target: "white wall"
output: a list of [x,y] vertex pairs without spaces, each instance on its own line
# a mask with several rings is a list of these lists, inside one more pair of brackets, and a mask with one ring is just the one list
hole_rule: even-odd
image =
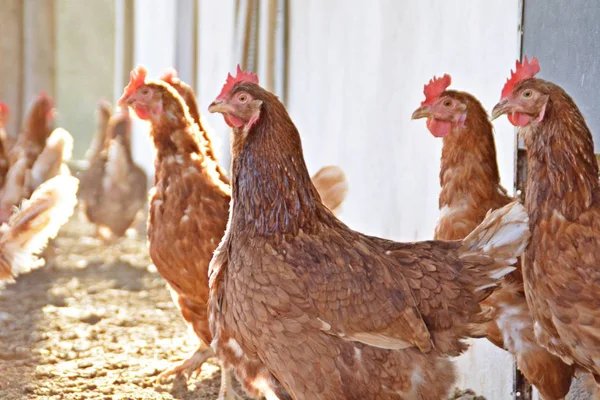
[[[518,0],[383,0],[367,2],[356,0],[304,0],[291,2],[289,110],[302,135],[305,155],[312,173],[325,164],[340,164],[347,173],[350,183],[349,197],[345,203],[342,219],[355,229],[368,233],[406,241],[431,238],[438,215],[440,141],[426,131],[424,120],[410,121],[410,115],[423,99],[422,86],[435,74],[451,73],[453,80],[452,88],[472,92],[490,109],[498,100],[505,78],[518,54]],[[461,371],[460,387],[473,389],[490,400],[509,399],[512,388],[512,358],[507,354],[484,341],[480,342],[458,360]],[[514,132],[504,118],[495,123],[499,163],[503,185],[513,191]]]
[[[176,61],[176,2],[169,0],[134,0],[134,42],[133,46],[134,54],[133,60],[135,65],[141,64],[146,67],[150,78],[158,78],[166,68],[174,66]],[[153,174],[154,164],[154,153],[148,130],[147,122],[134,118],[134,132],[132,139],[132,144],[134,151],[134,159],[151,174]]]
[[229,170],[229,138],[230,130],[224,122],[222,116],[218,114],[211,114],[207,112],[208,105],[213,101],[220,92],[228,72],[235,73],[235,67],[240,61],[239,55],[241,54],[239,47],[236,43],[236,24],[235,1],[199,0],[198,11],[199,30],[198,37],[198,80],[197,93],[201,116],[203,121],[212,134],[213,145],[223,166]]

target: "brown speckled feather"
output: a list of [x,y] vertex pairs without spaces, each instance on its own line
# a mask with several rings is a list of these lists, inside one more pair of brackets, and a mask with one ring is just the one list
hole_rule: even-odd
[[[193,327],[196,334],[205,344],[209,344],[212,338],[209,331],[206,305],[208,298],[208,263],[224,232],[229,211],[228,203],[230,198],[229,187],[222,182],[214,161],[206,157],[194,133],[197,127],[192,121],[182,116],[169,127],[153,128],[151,132],[157,151],[155,163],[155,186],[151,193],[148,235],[151,257],[158,270],[178,296],[178,302],[184,317]],[[177,110],[177,114],[183,114],[183,107],[174,98],[166,105]]]
[[199,135],[198,139],[202,146],[207,157],[215,162],[219,173],[219,179],[224,183],[229,184],[229,180],[225,172],[219,164],[213,148],[211,137],[208,131],[204,126],[201,119],[196,96],[191,86],[188,85],[177,77],[170,77],[167,82],[172,87],[180,94],[188,108],[190,116],[198,128]]
[[[6,150],[5,143],[2,139],[3,135],[0,133],[0,187],[1,189],[4,185],[8,171],[9,166],[8,153]],[[3,126],[0,126],[0,130],[3,130]]]
[[527,243],[526,219],[522,207],[514,204],[489,216],[483,225],[462,242],[397,243],[363,235],[348,228],[323,206],[306,170],[298,133],[283,106],[275,96],[253,84],[242,84],[232,88],[233,97],[237,91],[244,91],[261,101],[260,116],[249,130],[244,127],[233,129],[232,212],[226,233],[211,263],[211,329],[215,336],[213,344],[221,357],[234,366],[240,360],[259,360],[278,379],[294,399],[441,399],[448,393],[454,379],[451,363],[443,356],[460,353],[465,347],[460,340],[471,333],[471,325],[484,319],[478,302],[489,295],[498,278],[511,271],[510,266]]
[[105,101],[99,101],[96,110],[97,130],[87,151],[86,150],[85,158],[91,163],[94,159],[98,157],[100,152],[106,148],[106,141],[109,122],[112,115],[112,105]]
[[37,98],[32,104],[24,120],[23,126],[18,136],[15,145],[11,150],[9,154],[9,160],[10,166],[14,165],[20,157],[24,157],[28,160],[26,165],[30,168],[45,147],[46,141],[53,129],[53,118],[51,112],[53,105],[51,100],[47,96],[43,95]]
[[[482,105],[471,94],[447,90],[441,96],[448,96],[466,105],[467,116],[463,128],[454,126],[450,134],[443,139],[443,145],[440,178],[441,191],[439,201],[441,215],[435,230],[435,239],[450,240],[463,239],[482,221],[488,211],[500,208],[513,201],[500,184],[492,126]],[[483,302],[484,309],[494,318],[482,326],[482,332],[491,342],[509,351],[515,356],[519,367],[529,381],[533,383],[547,400],[564,398],[569,390],[573,369],[538,344],[534,336],[533,321],[525,296],[520,264],[515,271],[503,278],[499,288]]]
[[515,91],[532,88],[549,96],[543,119],[519,130],[527,146],[528,162],[528,173],[526,194],[532,239],[525,256],[524,270],[525,290],[536,324],[535,332],[540,343],[569,363],[573,363],[596,375],[596,379],[600,383],[600,188],[598,180],[598,166],[594,157],[592,136],[579,109],[563,89],[551,83],[538,79],[529,79],[516,86]]
[[103,102],[99,102],[96,110],[97,130],[86,153],[86,158],[89,164],[87,169],[79,174],[80,183],[79,195],[83,200],[87,217],[92,223],[102,216],[96,217],[95,210],[99,210],[98,203],[102,194],[102,179],[104,172],[107,156],[108,141],[107,139],[109,122],[112,115],[112,107],[108,104]]
[[40,95],[32,104],[25,118],[16,142],[7,154],[8,160],[8,170],[0,198],[0,221],[5,222],[13,212],[13,207],[18,205],[23,200],[29,198],[34,188],[31,187],[32,180],[31,169],[46,145],[46,141],[51,132],[54,121],[52,113],[53,102],[45,95]]

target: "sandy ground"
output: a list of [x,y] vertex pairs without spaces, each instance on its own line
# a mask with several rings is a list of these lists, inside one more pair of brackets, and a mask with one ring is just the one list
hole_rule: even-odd
[[[182,377],[162,385],[155,382],[158,374],[193,351],[196,345],[173,304],[162,279],[150,266],[144,237],[129,237],[108,245],[94,237],[94,230],[79,213],[62,230],[59,237],[49,246],[47,266],[22,277],[0,290],[0,400],[37,399],[216,399],[220,380],[219,368],[214,360],[204,365],[200,376],[186,382]],[[472,395],[464,395],[463,400],[483,399]]]
[[151,267],[144,240],[140,238],[126,238],[110,246],[93,237],[94,229],[79,216],[72,219],[63,229],[48,251],[51,255],[46,267],[19,278],[17,282],[0,291],[0,399],[213,399],[217,397],[220,374],[215,362],[204,366],[201,376],[186,383],[181,379],[162,385],[155,384],[156,375],[194,350],[195,343],[174,306],[162,279]]

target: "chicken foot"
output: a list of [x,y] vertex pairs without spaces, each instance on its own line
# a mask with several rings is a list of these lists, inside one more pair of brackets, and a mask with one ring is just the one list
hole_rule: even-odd
[[[157,379],[157,383],[164,383],[171,375],[185,375],[187,378],[192,376],[197,377],[200,373],[203,363],[209,358],[215,356],[213,349],[202,344],[201,344],[195,352],[187,359],[181,363],[170,368],[159,375]],[[231,371],[222,365],[221,366],[221,383],[218,400],[244,400],[233,388],[232,383]]]
[[211,348],[201,344],[195,352],[188,358],[179,364],[172,367],[161,373],[157,378],[157,383],[164,383],[167,379],[169,377],[173,375],[185,375],[188,377],[199,375],[203,364],[208,358],[214,356],[214,352]]

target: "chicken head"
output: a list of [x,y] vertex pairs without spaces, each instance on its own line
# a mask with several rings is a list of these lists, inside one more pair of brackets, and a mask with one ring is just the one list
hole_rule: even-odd
[[223,114],[226,123],[231,127],[240,127],[244,126],[246,131],[258,120],[262,103],[262,101],[255,98],[244,85],[244,83],[258,84],[258,78],[254,73],[242,71],[238,64],[235,78],[229,74],[220,94],[210,105],[208,109],[211,113],[218,112]]
[[525,126],[533,121],[537,123],[543,120],[548,102],[550,88],[538,83],[543,81],[531,79],[540,71],[538,60],[534,57],[529,63],[526,56],[522,63],[517,61],[515,71],[511,71],[511,76],[507,81],[502,91],[502,98],[492,111],[492,120],[506,113],[509,120],[514,126]]
[[130,82],[126,87],[122,96],[118,101],[118,106],[122,108],[131,107],[140,119],[147,120],[156,117],[160,117],[163,109],[162,95],[160,89],[145,82],[147,74],[147,70],[142,66],[137,66],[130,74]]
[[0,102],[0,127],[4,126],[4,125],[8,119],[10,112],[9,108],[6,103],[2,102]]
[[451,133],[453,127],[462,127],[465,122],[467,114],[467,104],[460,99],[460,97],[455,95],[455,92],[446,90],[451,83],[451,79],[450,75],[446,74],[440,78],[433,77],[424,88],[424,93],[426,98],[418,109],[413,112],[412,119],[416,119],[427,118],[427,129],[436,137],[444,137]]
[[[54,125],[55,115],[54,102],[45,92],[41,92],[38,96],[34,101],[29,114],[29,123],[34,124],[40,126],[45,126],[48,130],[52,130]],[[45,136],[43,139],[46,140]]]

